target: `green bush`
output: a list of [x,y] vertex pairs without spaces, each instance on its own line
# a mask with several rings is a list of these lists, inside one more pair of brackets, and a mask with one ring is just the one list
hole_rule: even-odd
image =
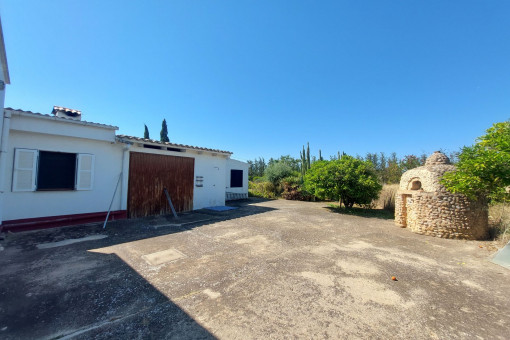
[[357,159],[350,156],[343,156],[340,160],[322,161],[318,161],[313,164],[304,177],[305,189],[320,199],[327,199],[338,200],[346,206],[350,208],[355,204],[364,205],[370,205],[373,200],[377,199],[382,188],[371,162]]
[[300,176],[290,176],[281,180],[281,187],[283,191],[281,197],[288,200],[294,200],[307,201],[312,199],[312,195],[307,192],[303,187],[302,182],[303,182]]
[[275,186],[270,182],[266,181],[259,181],[257,182],[249,181],[249,196],[256,197],[268,198],[272,199],[277,198],[277,195],[275,194],[276,190]]
[[264,173],[264,177],[276,187],[279,185],[281,180],[286,177],[291,176],[293,172],[292,168],[288,164],[281,162],[276,162],[269,165],[266,169]]

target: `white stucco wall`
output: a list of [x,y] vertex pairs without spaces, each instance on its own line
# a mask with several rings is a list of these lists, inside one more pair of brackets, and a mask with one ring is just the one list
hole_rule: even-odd
[[115,134],[114,130],[100,126],[99,124],[89,123],[77,121],[49,116],[45,116],[26,113],[14,110],[10,110],[12,117],[10,126],[10,130],[27,131],[44,134],[56,135],[72,137],[105,141],[110,142],[115,142]]
[[[194,158],[194,175],[193,209],[200,209],[205,207],[225,205],[225,189],[230,185],[230,169],[240,169],[244,171],[243,188],[234,188],[240,192],[248,188],[248,169],[246,163],[230,160],[227,154],[195,150],[188,150],[181,152],[143,148],[143,144],[135,143],[129,145],[115,141],[115,129],[91,124],[87,125],[24,113],[10,111],[12,115],[5,159],[4,188],[2,207],[4,221],[31,218],[101,212],[108,210],[120,173],[124,173],[112,206],[112,210],[126,210],[128,197],[129,159],[130,151]],[[94,185],[92,190],[46,191],[12,192],[12,185],[15,148],[31,149],[46,151],[93,154],[95,158],[94,171]],[[203,176],[203,187],[196,187],[196,176]]]
[[201,155],[197,155],[195,162],[195,176],[203,176],[203,187],[197,187],[195,182],[193,203],[194,209],[199,209],[214,206],[225,206],[225,176],[227,160],[224,156],[213,156],[205,153]]
[[[108,210],[122,166],[123,145],[102,141],[57,135],[32,132],[20,131],[23,125],[22,117],[12,117],[14,127],[20,130],[10,130],[7,158],[7,167],[4,180],[6,190],[3,202],[3,221],[10,220],[84,213],[103,212]],[[12,192],[12,180],[15,148],[23,148],[47,151],[78,153],[87,153],[95,155],[94,182],[92,190],[76,191],[52,191]],[[121,210],[121,195],[118,191],[112,206],[112,210]],[[106,130],[99,133],[107,131],[114,137],[114,130]],[[32,126],[29,122],[26,126],[30,128]]]
[[[248,170],[249,166],[248,163],[232,159],[227,159],[227,168],[225,180],[226,186],[226,192],[241,193],[248,194]],[[230,182],[231,170],[243,170],[243,187],[231,188],[230,186]]]

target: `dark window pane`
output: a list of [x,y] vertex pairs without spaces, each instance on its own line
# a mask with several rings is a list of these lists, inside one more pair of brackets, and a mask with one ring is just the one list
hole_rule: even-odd
[[76,154],[72,153],[62,153],[56,152],[40,151],[39,154],[38,175],[37,180],[37,190],[73,190],[75,187],[76,161]]
[[230,187],[242,187],[243,185],[243,170],[231,170],[231,176]]

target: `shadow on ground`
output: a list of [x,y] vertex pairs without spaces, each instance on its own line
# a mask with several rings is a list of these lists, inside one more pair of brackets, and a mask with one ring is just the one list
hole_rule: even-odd
[[[0,339],[34,338],[41,339],[71,338],[75,339],[132,338],[182,338],[205,339],[215,337],[210,333],[115,254],[100,254],[89,250],[186,231],[209,224],[267,212],[274,209],[255,206],[250,203],[261,201],[254,199],[228,204],[239,209],[222,212],[203,210],[183,214],[177,219],[165,216],[109,222],[105,230],[101,224],[86,225],[14,234],[10,234],[2,244],[4,248],[0,255]],[[46,249],[38,249],[37,244],[56,242],[98,234],[108,236],[101,239]]]
[[235,207],[239,209],[224,211],[217,211],[202,209],[184,213],[179,213],[177,220],[172,214],[141,218],[112,221],[108,222],[104,230],[103,223],[94,223],[83,225],[64,227],[17,233],[8,233],[6,242],[11,246],[20,247],[25,250],[35,249],[37,244],[56,242],[65,240],[82,238],[94,234],[99,234],[109,236],[97,243],[102,247],[106,247],[121,243],[129,242],[186,231],[210,224],[268,212],[276,209],[254,205],[253,203],[268,201],[265,199],[252,198],[245,200],[228,202],[228,206]]
[[348,208],[344,207],[340,207],[337,205],[329,204],[326,208],[331,212],[348,215],[352,215],[361,217],[370,218],[388,219],[389,220],[394,219],[394,213],[383,209],[368,209],[357,207]]

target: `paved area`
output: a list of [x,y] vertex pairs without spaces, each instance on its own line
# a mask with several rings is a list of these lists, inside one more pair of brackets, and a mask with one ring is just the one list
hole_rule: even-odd
[[112,222],[105,231],[98,225],[68,228],[10,235],[0,245],[5,249],[0,252],[0,339],[107,339],[215,338],[230,339],[292,338],[509,339],[510,330],[510,271],[488,261],[490,253],[483,242],[447,240],[417,235],[394,226],[391,220],[343,215],[332,212],[322,203],[283,201],[239,202],[239,209],[223,212],[201,211],[185,215],[178,220],[163,217]]

